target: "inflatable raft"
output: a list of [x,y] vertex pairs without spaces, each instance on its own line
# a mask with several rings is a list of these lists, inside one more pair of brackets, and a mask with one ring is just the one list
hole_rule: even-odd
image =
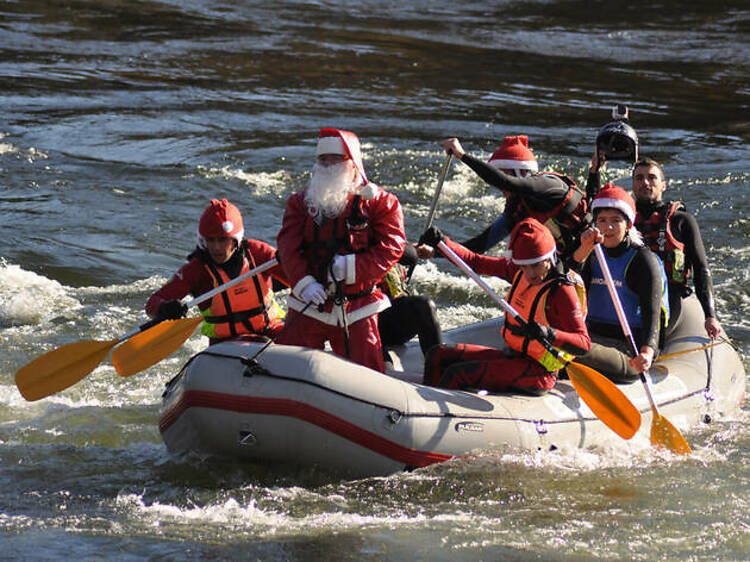
[[[599,420],[580,399],[569,380],[559,379],[554,389],[540,397],[438,389],[421,385],[423,357],[415,341],[391,352],[395,367],[385,375],[322,351],[293,346],[272,345],[255,361],[250,361],[263,344],[244,341],[220,342],[191,358],[165,390],[159,428],[169,452],[225,456],[267,463],[309,466],[352,477],[383,475],[440,462],[478,450],[553,450],[560,447],[594,448],[621,439]],[[737,411],[743,401],[746,383],[744,369],[737,353],[728,342],[657,362],[648,375],[660,413],[682,431]],[[703,328],[703,315],[696,298],[685,301],[682,317],[669,335],[662,355],[699,348],[709,342]],[[498,346],[501,318],[447,331],[443,340]],[[652,412],[641,381],[619,387],[642,413],[641,435],[648,436]]]

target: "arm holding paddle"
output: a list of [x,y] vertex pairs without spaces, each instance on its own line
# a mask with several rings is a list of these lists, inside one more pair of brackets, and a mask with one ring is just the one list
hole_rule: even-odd
[[[112,359],[120,376],[128,376],[156,363],[177,349],[193,332],[203,318],[199,317],[163,321],[157,318],[145,323],[116,339],[103,341],[87,340],[76,342],[59,347],[36,358],[19,369],[15,375],[16,386],[27,401],[35,401],[61,391],[75,384],[84,378],[98,366],[115,346],[123,344],[116,348]],[[220,286],[183,306],[190,307],[204,301],[229,288],[229,286]],[[275,266],[277,261],[273,260],[245,274],[249,277]],[[233,286],[244,279],[237,278],[227,285]]]
[[[630,439],[640,427],[640,414],[620,390],[610,381],[594,370],[570,361],[571,357],[550,345],[543,337],[541,344],[562,364],[568,363],[567,371],[572,382],[578,393],[594,414],[616,433],[625,439]],[[445,254],[447,258],[470,277],[512,317],[519,326],[527,326],[526,322],[512,306],[503,299],[488,285],[443,240],[441,235],[437,239],[433,231],[423,241],[436,242],[436,246]]]
[[[603,242],[604,238],[601,232],[595,227],[591,227],[582,233],[580,240],[580,246],[573,254],[573,260],[578,263],[582,263],[586,261],[595,247]],[[648,369],[652,364],[655,354],[655,349],[647,344],[643,344],[638,350],[636,355],[628,359],[628,364],[634,371],[639,372]]]

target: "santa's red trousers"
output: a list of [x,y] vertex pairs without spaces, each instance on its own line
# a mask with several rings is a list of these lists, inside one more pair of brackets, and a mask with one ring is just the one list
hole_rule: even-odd
[[[296,345],[318,349],[324,349],[325,342],[329,341],[333,351],[338,355],[346,358],[346,334],[343,327],[331,325],[301,314],[294,310],[289,310],[286,319],[284,328],[275,343],[289,345]],[[376,315],[365,318],[348,325],[348,333],[350,353],[350,360],[381,372],[385,371],[384,362]]]
[[554,386],[557,377],[555,373],[550,373],[538,362],[520,355],[509,355],[500,350],[472,344],[436,345],[428,353],[425,359],[424,384],[451,389],[474,388],[495,392],[516,391],[537,395],[542,394]]

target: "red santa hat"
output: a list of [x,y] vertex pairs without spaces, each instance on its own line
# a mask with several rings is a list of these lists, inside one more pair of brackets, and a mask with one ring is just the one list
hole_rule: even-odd
[[635,203],[632,197],[626,190],[621,187],[608,182],[601,189],[591,204],[592,211],[598,208],[612,208],[619,211],[633,224],[635,220],[636,212],[636,208]]
[[492,155],[489,160],[489,164],[497,168],[506,169],[521,169],[530,171],[532,173],[538,173],[538,164],[535,156],[528,146],[528,137],[524,135],[505,137],[502,144]]
[[533,218],[526,218],[516,225],[510,235],[509,248],[511,252],[511,261],[517,265],[528,265],[554,258],[556,250],[556,243],[549,229],[537,220]]
[[363,166],[360,142],[356,134],[352,132],[331,128],[321,128],[320,130],[316,152],[316,156],[327,154],[336,154],[344,156],[351,159],[360,175],[361,181],[365,186],[368,182]]
[[233,238],[237,241],[238,245],[241,244],[244,236],[244,230],[242,216],[238,208],[225,198],[220,201],[217,199],[212,199],[200,218],[198,229],[198,245],[202,248],[206,248],[206,238],[219,238],[228,237]]

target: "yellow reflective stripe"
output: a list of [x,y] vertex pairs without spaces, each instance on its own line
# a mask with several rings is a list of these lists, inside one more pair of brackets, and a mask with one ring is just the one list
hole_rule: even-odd
[[550,372],[553,372],[562,369],[568,363],[573,360],[574,356],[570,354],[555,348],[563,360],[556,359],[558,358],[547,350],[542,357],[538,359],[538,362]]

